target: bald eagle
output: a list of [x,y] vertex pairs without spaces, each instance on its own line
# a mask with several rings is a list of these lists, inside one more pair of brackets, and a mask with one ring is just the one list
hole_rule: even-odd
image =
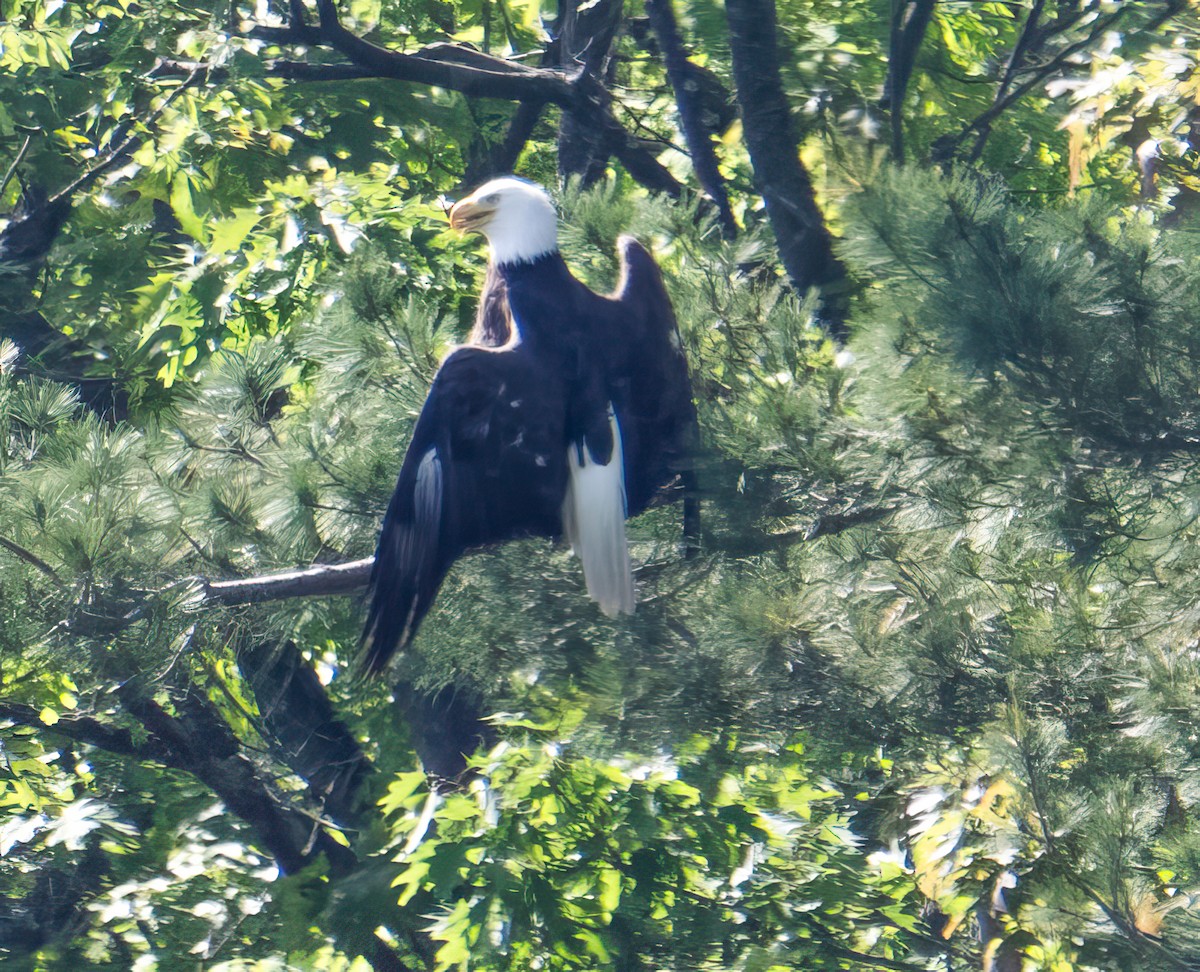
[[363,636],[365,670],[376,673],[413,639],[451,564],[467,550],[524,536],[565,536],[582,563],[587,591],[607,616],[633,612],[635,597],[624,519],[646,509],[660,489],[686,473],[696,434],[696,413],[675,319],[659,270],[649,252],[631,237],[620,239],[621,278],[612,296],[598,296],[572,276],[557,247],[557,216],[543,188],[512,176],[490,181],[451,208],[450,224],[462,232],[481,232],[489,242],[491,259],[470,343],[453,351],[441,364],[420,415],[383,523],[370,582],[368,616]]

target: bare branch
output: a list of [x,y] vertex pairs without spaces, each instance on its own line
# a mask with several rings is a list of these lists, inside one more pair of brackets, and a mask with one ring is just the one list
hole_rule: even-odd
[[[70,199],[74,193],[90,184],[125,155],[142,136],[136,132],[131,132],[114,147],[95,165],[49,199],[51,204]],[[169,94],[158,107],[149,114],[141,123],[143,127],[148,128],[154,124],[174,101],[187,89],[203,77],[206,69],[197,67],[184,79],[183,83]]]
[[374,561],[374,557],[342,564],[317,566],[309,568],[235,580],[217,581],[195,578],[202,588],[206,604],[237,605],[295,597],[349,594],[365,588]]
[[261,777],[253,763],[242,753],[239,742],[224,719],[208,700],[193,690],[173,700],[174,714],[140,691],[131,680],[117,690],[123,705],[164,748],[163,761],[169,766],[190,773],[207,785],[235,815],[246,821],[285,873],[294,873],[323,853],[336,873],[345,874],[357,864],[353,853],[332,839],[310,815],[293,806]]
[[[1028,19],[1009,61],[992,105],[956,133],[943,136],[934,144],[934,161],[945,162],[955,157],[961,144],[973,133],[978,135],[970,157],[978,159],[995,120],[1006,110],[1065,66],[1073,57],[1094,45],[1134,9],[1132,5],[1122,5],[1107,17],[1098,17],[1083,38],[1064,47],[1042,64],[1024,69],[1020,66],[1031,54],[1044,48],[1047,40],[1055,36],[1060,36],[1077,23],[1085,11],[1068,11],[1039,30]],[[1141,30],[1157,30],[1187,7],[1185,0],[1166,0],[1163,11]],[[1027,72],[1026,79],[1018,83],[1014,82],[1017,75]],[[1030,14],[1031,21],[1041,8],[1039,2]]]
[[552,101],[565,107],[573,106],[575,98],[569,75],[556,69],[536,69],[454,45],[440,44],[424,48],[415,55],[391,51],[360,38],[342,25],[332,0],[319,0],[317,5],[320,19],[319,35],[321,42],[333,48],[359,66],[370,69],[376,77],[387,77],[455,90],[470,96],[520,100],[531,98]]
[[[993,100],[993,107],[1005,99],[1027,55],[1040,47],[1051,31],[1040,33],[1038,27],[1046,0],[1034,0],[1017,41],[1013,48]],[[978,130],[978,135],[970,156],[972,161],[979,160],[991,129],[990,123]],[[1070,21],[1064,28],[1075,21]]]
[[513,60],[506,60],[457,44],[433,44],[411,54],[384,49],[354,34],[340,22],[333,0],[318,0],[319,29],[306,26],[297,35],[295,25],[280,32],[277,28],[273,36],[283,42],[327,45],[347,57],[363,74],[353,73],[348,66],[314,66],[301,69],[295,61],[277,61],[267,65],[274,75],[299,80],[342,80],[352,77],[380,77],[440,87],[474,97],[556,104],[597,131],[603,150],[616,157],[631,175],[646,188],[678,199],[684,188],[652,154],[620,125],[610,109],[608,92],[603,83],[586,70],[566,71],[556,67],[530,67]]

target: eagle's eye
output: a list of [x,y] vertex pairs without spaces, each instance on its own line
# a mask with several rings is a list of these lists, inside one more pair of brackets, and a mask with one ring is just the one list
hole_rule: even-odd
[[498,193],[494,193],[484,197],[483,202],[488,205],[496,205],[500,201],[500,197]]

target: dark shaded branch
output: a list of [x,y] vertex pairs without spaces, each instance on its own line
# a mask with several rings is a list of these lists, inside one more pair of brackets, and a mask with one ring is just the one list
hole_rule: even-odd
[[167,752],[153,736],[138,742],[128,729],[90,716],[66,712],[60,713],[57,722],[48,727],[42,720],[40,711],[36,707],[19,703],[0,702],[0,719],[8,719],[19,725],[31,727],[62,736],[75,742],[91,746],[119,755],[160,762],[167,762]]
[[933,14],[936,0],[894,0],[889,39],[888,72],[881,106],[889,110],[892,155],[897,163],[904,163],[903,118],[903,104],[918,52]]
[[28,151],[31,144],[32,136],[27,135],[24,140],[22,145],[2,180],[0,180],[0,196],[2,198],[16,172]]
[[320,42],[333,48],[359,66],[371,70],[375,76],[392,78],[451,89],[470,96],[520,100],[531,98],[552,101],[565,107],[573,104],[575,98],[570,79],[565,73],[552,69],[536,69],[454,45],[440,44],[424,48],[415,55],[387,50],[358,37],[340,23],[333,0],[318,0]]
[[[299,597],[337,596],[357,593],[366,587],[374,561],[372,557],[337,565],[325,565],[234,580],[215,581],[204,578],[192,579],[200,586],[203,597],[200,606],[236,605]],[[820,515],[809,524],[785,535],[796,539],[811,540],[887,516],[894,511],[894,507],[885,505],[844,509]],[[688,543],[694,543],[698,532],[698,513],[694,510],[690,517],[685,513],[685,535]],[[696,495],[695,483],[685,484],[685,498]],[[781,534],[765,536],[769,549],[780,540]]]
[[49,251],[68,219],[72,205],[70,196],[56,195],[51,198],[40,184],[32,182],[25,187],[20,201],[0,235],[0,262],[10,266],[22,266],[28,271],[25,275],[26,281],[31,282],[38,266]]
[[263,725],[273,738],[275,755],[310,785],[312,795],[331,819],[342,825],[356,826],[362,809],[359,803],[361,785],[371,768],[366,756],[346,725],[337,719],[324,688],[313,669],[292,641],[276,644],[260,643],[243,646],[238,653],[238,663],[254,694]]
[[354,64],[316,64],[300,61],[293,61],[280,59],[266,62],[265,67],[269,75],[291,81],[331,81],[356,80],[377,77],[371,70]]
[[[1000,100],[1006,96],[1028,53],[1041,46],[1044,35],[1039,33],[1039,24],[1046,0],[1035,0],[1027,16],[1025,23],[1009,58],[997,89],[995,100]],[[1074,17],[1070,20],[1063,22],[1058,29],[1065,29],[1076,21]]]
[[[959,146],[973,133],[978,135],[970,157],[978,159],[995,120],[1005,111],[1031,91],[1067,65],[1071,58],[1097,43],[1106,33],[1116,28],[1119,22],[1134,11],[1134,5],[1122,5],[1106,17],[1097,17],[1083,38],[1064,47],[1039,65],[1023,69],[1021,63],[1043,50],[1050,39],[1062,35],[1099,4],[1085,8],[1063,11],[1056,19],[1033,31],[1023,30],[1016,47],[1023,47],[1023,56],[1018,60],[1016,48],[1010,58],[996,95],[991,106],[957,132],[940,137],[933,146],[932,157],[934,162],[950,162],[958,153]],[[1160,14],[1138,29],[1154,32],[1186,8],[1186,0],[1167,0]],[[1020,72],[1027,75],[1019,84],[1015,79]]]
[[645,7],[660,48],[668,77],[674,91],[681,127],[698,181],[717,209],[720,225],[726,238],[734,238],[738,230],[719,165],[709,128],[704,121],[699,87],[692,76],[670,0],[646,0]]
[[377,938],[372,942],[372,950],[367,959],[375,972],[412,972],[412,967],[404,963],[400,958],[385,942]]
[[493,147],[479,159],[467,166],[463,181],[464,186],[472,187],[492,177],[512,172],[525,146],[530,138],[545,107],[545,103],[537,101],[522,101],[509,121],[504,139]]
[[[89,186],[118,162],[127,158],[130,151],[143,137],[135,130],[119,140],[98,161],[65,187],[48,197],[39,189],[31,187],[26,192],[19,212],[0,233],[0,261],[22,264],[35,264],[45,257],[69,217],[75,194]],[[147,129],[155,123],[180,94],[203,76],[203,70],[197,69],[190,72],[179,86],[166,97],[160,105],[138,124]]]
[[[689,60],[685,60],[686,85],[699,103],[701,119],[709,134],[719,139],[739,117],[733,93],[716,73]],[[625,20],[625,28],[633,41],[655,60],[663,56],[649,17],[632,17]]]
[[[993,107],[1005,99],[1028,54],[1040,47],[1047,34],[1039,32],[1039,24],[1046,0],[1034,0],[1017,41],[1010,55],[993,100]],[[975,144],[970,155],[972,162],[979,159],[991,130],[990,122],[979,129]]]
[[[350,732],[336,718],[316,675],[290,642],[277,647],[262,645],[242,650],[238,660],[256,695],[264,721],[281,746],[280,758],[310,785],[331,816],[337,822],[354,825],[360,809],[357,803],[360,787],[370,767]],[[453,786],[466,768],[466,756],[496,741],[495,731],[486,721],[481,699],[471,691],[451,686],[431,693],[404,682],[394,688],[396,710],[409,727],[415,751],[425,771],[442,787]],[[236,581],[201,582],[206,604],[244,604],[276,599],[349,594],[366,587],[374,558],[342,565],[318,567]]]
[[558,0],[558,14],[555,24],[555,40],[560,64],[574,70],[577,83],[588,79],[602,83],[590,86],[585,96],[592,102],[592,110],[564,112],[560,124],[558,143],[558,170],[560,179],[564,184],[572,177],[580,179],[583,185],[592,185],[602,177],[609,155],[613,154],[610,137],[592,121],[597,114],[611,114],[610,95],[603,83],[610,63],[610,52],[623,9],[623,0]]
[[[489,178],[514,171],[518,160],[533,132],[546,106],[545,102],[533,100],[520,101],[510,120],[503,140],[469,162],[464,173],[463,182],[464,187],[472,188]],[[555,66],[558,62],[560,48],[557,41],[552,40],[541,53],[540,65],[544,67]],[[512,27],[505,4],[502,0],[498,4],[509,36],[510,44],[515,51],[517,46],[512,36]]]
[[[845,279],[845,269],[833,254],[831,237],[817,204],[812,180],[799,158],[798,145],[780,75],[776,35],[776,13],[774,0],[728,0],[726,6],[736,92],[756,182],[764,200],[782,261],[792,285],[802,294],[811,287],[826,287]],[[844,313],[840,308],[826,306],[826,326],[837,335],[843,329]]]
[[262,845],[273,855],[283,873],[294,873],[324,853],[334,873],[347,873],[357,862],[352,852],[332,839],[312,817],[289,805],[282,795],[260,777],[256,767],[241,751],[237,738],[212,704],[193,690],[174,700],[174,715],[152,698],[141,693],[134,682],[126,682],[119,691],[123,707],[164,747],[164,764],[194,775],[217,795],[231,811],[249,825]]
[[[127,156],[133,147],[142,140],[142,135],[133,130],[108,151],[103,158],[70,184],[51,197],[50,202],[54,203],[70,199],[76,192],[89,186],[102,174]],[[148,128],[155,124],[162,115],[181,94],[205,76],[205,69],[196,68],[140,124],[144,128]]]
[[17,543],[0,535],[0,546],[12,553],[20,559],[34,567],[51,579],[57,587],[62,588],[66,586],[52,567],[43,560]]
[[[303,24],[298,34],[294,26],[275,33],[280,42],[326,45],[336,50],[369,75],[441,87],[470,96],[558,105],[589,128],[602,152],[616,157],[635,180],[650,190],[679,198],[683,187],[655,157],[620,125],[612,113],[608,92],[602,81],[588,71],[586,59],[577,71],[565,71],[557,67],[531,67],[483,53],[461,45],[433,44],[414,54],[391,51],[368,42],[341,25],[333,0],[318,0],[319,28]],[[351,76],[344,67],[319,77],[330,69],[299,69],[294,61],[274,62],[277,76],[292,76],[298,80],[341,80]],[[620,8],[614,0],[606,0],[605,7]],[[592,44],[597,50],[604,44]]]

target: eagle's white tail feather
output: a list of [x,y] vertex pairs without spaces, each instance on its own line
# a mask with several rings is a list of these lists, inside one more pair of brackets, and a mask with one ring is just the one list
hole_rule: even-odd
[[585,445],[581,464],[578,449],[573,445],[568,449],[569,481],[563,508],[564,533],[574,552],[581,560],[589,596],[596,601],[604,614],[612,618],[621,613],[633,613],[635,602],[632,569],[625,532],[626,501],[620,427],[610,405],[609,418],[613,441],[612,457],[607,465],[598,464]]

